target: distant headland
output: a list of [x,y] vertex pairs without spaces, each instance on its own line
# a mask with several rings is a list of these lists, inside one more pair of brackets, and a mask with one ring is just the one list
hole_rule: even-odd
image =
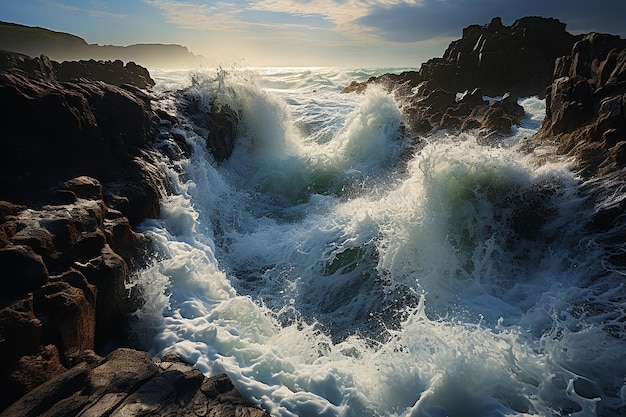
[[0,49],[25,54],[33,57],[37,57],[43,54],[56,61],[67,61],[91,59],[100,60],[121,60],[125,62],[131,61],[149,68],[186,68],[199,66],[205,59],[203,56],[194,54],[184,46],[175,44],[137,44],[125,46],[89,44],[83,39],[74,35],[38,27],[33,27],[12,23],[0,21]]

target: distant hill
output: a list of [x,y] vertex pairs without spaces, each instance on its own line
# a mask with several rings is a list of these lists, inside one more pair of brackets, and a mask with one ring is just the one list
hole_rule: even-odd
[[84,39],[71,34],[49,30],[44,28],[27,26],[6,22],[0,22],[0,49],[21,53],[34,57],[44,54],[56,61],[79,60],[84,59],[133,61],[138,64],[150,68],[170,68],[195,67],[204,61],[204,57],[192,53],[184,46],[173,44],[138,44],[127,46],[88,44]]

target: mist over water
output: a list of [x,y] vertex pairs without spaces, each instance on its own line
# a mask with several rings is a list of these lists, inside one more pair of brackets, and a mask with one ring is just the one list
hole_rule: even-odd
[[370,70],[304,69],[208,70],[191,73],[158,71],[154,75],[163,98],[155,103],[170,113],[177,113],[174,89],[185,88],[185,95],[207,107],[213,101],[236,110],[241,118],[236,148],[230,159],[218,165],[205,150],[204,132],[182,113],[183,124],[167,128],[184,137],[193,151],[190,158],[163,168],[170,173],[172,191],[163,201],[161,218],[143,223],[158,244],[153,264],[139,273],[135,287],[147,301],[140,311],[137,331],[154,355],[176,352],[208,375],[226,372],[245,396],[275,416],[484,416],[527,415],[620,416],[626,411],[626,306],[622,272],[607,268],[602,238],[585,229],[594,205],[566,161],[539,162],[539,158],[523,153],[520,146],[542,123],[544,102],[532,97],[521,101],[528,116],[511,137],[484,144],[471,134],[431,136],[416,150],[402,130],[402,104],[382,90],[370,88],[362,95],[339,93],[346,84],[375,75]]

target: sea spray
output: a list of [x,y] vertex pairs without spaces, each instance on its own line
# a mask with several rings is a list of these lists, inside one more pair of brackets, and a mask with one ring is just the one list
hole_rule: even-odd
[[192,156],[171,172],[173,195],[163,201],[163,218],[143,224],[154,234],[159,250],[154,263],[139,274],[138,283],[148,301],[140,313],[155,334],[151,353],[177,352],[207,374],[227,372],[245,396],[277,416],[390,416],[619,415],[626,402],[623,334],[618,333],[625,308],[622,282],[603,267],[603,246],[584,226],[591,216],[586,198],[565,162],[541,163],[517,149],[541,116],[541,101],[533,98],[522,101],[531,114],[512,137],[481,146],[473,135],[431,137],[408,162],[399,125],[401,118],[392,96],[376,90],[364,95],[341,95],[338,74],[319,69],[303,71],[269,71],[243,86],[230,74],[206,75],[195,93],[212,98],[222,94],[244,115],[239,147],[232,159],[217,167],[213,162],[192,122],[177,128],[193,149]]

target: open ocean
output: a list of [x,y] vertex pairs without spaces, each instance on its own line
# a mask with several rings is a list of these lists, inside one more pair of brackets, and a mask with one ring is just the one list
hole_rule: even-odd
[[[545,112],[544,101],[532,97],[519,100],[528,115],[512,136],[485,143],[471,134],[430,136],[418,148],[403,134],[402,103],[381,89],[369,88],[363,95],[339,93],[353,80],[362,81],[393,69],[273,68],[151,72],[162,99],[153,104],[179,117],[181,124],[162,128],[184,136],[193,151],[191,158],[162,164],[171,181],[160,219],[145,221],[141,227],[157,242],[153,262],[139,273],[133,287],[146,299],[135,331],[153,356],[176,352],[207,375],[227,373],[245,397],[275,416],[477,416],[626,416],[626,293],[624,272],[608,266],[603,236],[585,228],[595,209],[593,188],[581,182],[567,160],[549,160],[521,152],[521,144],[539,128]],[[176,109],[177,89],[207,108],[211,102],[236,109],[241,118],[233,157],[218,165],[206,151],[203,130]]]

